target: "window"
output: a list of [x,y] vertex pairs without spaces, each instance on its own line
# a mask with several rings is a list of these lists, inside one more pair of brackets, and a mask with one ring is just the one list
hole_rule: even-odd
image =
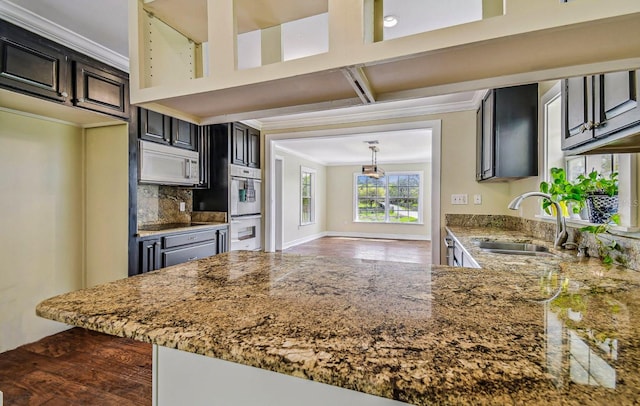
[[301,213],[300,224],[303,225],[311,224],[315,223],[315,170],[309,168],[301,167]]
[[363,222],[408,223],[422,224],[422,172],[402,173],[389,173],[378,179],[356,173],[354,186],[355,217],[354,221]]

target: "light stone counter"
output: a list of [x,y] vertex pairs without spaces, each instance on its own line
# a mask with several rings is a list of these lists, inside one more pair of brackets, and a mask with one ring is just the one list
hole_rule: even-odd
[[638,272],[615,268],[605,270],[594,260],[583,263],[570,259],[538,268],[526,264],[497,266],[492,269],[475,269],[251,252],[231,252],[45,300],[37,306],[37,315],[61,322],[312,380],[419,405],[446,404],[574,404],[579,405],[632,404],[640,398],[640,280]]

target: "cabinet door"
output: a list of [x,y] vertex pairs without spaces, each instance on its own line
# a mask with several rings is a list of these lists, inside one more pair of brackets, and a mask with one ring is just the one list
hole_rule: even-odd
[[182,148],[192,150],[196,150],[198,133],[198,127],[194,124],[174,118],[172,118],[172,145]]
[[482,118],[482,104],[476,114],[476,168],[476,180],[478,181],[482,180],[482,157],[483,159],[482,146],[483,127]]
[[57,101],[64,102],[68,100],[68,61],[64,52],[53,43],[34,34],[14,28],[4,21],[0,30],[0,86],[13,90]]
[[74,105],[78,107],[98,112],[117,116],[125,119],[129,118],[129,81],[127,77],[123,75],[117,75],[87,64],[75,60],[74,64],[75,94]]
[[171,140],[170,130],[171,126],[170,118],[159,113],[149,110],[140,108],[140,138],[151,141],[165,144],[169,144]]
[[249,128],[241,124],[235,123],[234,122],[232,130],[232,152],[231,163],[239,165],[247,166],[247,149],[248,129]]
[[495,174],[495,165],[494,161],[495,155],[495,143],[494,120],[494,100],[495,96],[494,91],[490,91],[483,101],[482,112],[482,179],[487,179],[492,178]]
[[221,229],[217,230],[217,254],[223,253],[228,251],[228,228],[223,228],[225,229]]
[[603,137],[630,126],[640,123],[640,108],[638,104],[638,94],[640,91],[638,84],[638,72],[634,71],[622,71],[595,76],[594,109],[595,113],[594,128],[594,135],[598,138]]
[[139,273],[144,273],[152,271],[161,268],[160,261],[160,239],[151,239],[147,240],[140,241],[140,264]]
[[581,77],[571,78],[563,80],[561,91],[562,103],[562,135],[561,148],[564,150],[585,143],[593,138],[593,132],[590,130],[593,125],[593,106],[592,102],[593,90],[593,76]]
[[247,166],[255,168],[260,168],[260,133],[258,130],[248,127],[247,144]]

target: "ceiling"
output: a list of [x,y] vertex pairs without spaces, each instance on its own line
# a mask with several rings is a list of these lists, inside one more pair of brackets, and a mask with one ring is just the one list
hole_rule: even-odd
[[[380,141],[378,159],[381,164],[395,162],[429,162],[431,158],[431,130],[412,130],[370,134],[297,140],[278,141],[278,145],[292,152],[326,165],[362,164],[371,161],[371,153],[364,141],[375,140]],[[20,0],[13,3],[124,56],[128,56],[128,41],[127,0],[107,0],[84,2],[79,6],[78,0]],[[462,93],[426,98],[405,103],[385,103],[286,116],[260,117],[260,124],[273,127],[286,126],[286,122],[293,120],[320,120],[325,123],[337,116],[358,114],[371,111],[384,115],[397,108],[405,109],[418,107],[424,112],[448,111],[459,109],[459,105],[472,106],[478,101],[477,92]],[[327,0],[306,1],[301,3],[296,0],[237,0],[240,32],[280,23],[274,20],[269,10],[291,10],[289,20],[302,16],[312,15],[327,11]],[[393,13],[402,22],[392,29],[386,29],[386,38],[408,35],[407,22],[412,21],[403,10],[403,2],[388,0],[385,4],[385,13]],[[175,5],[176,1],[154,0],[146,3],[148,9],[167,7],[171,4]],[[186,14],[190,12],[203,14],[201,7],[206,7],[206,0],[199,9],[180,10]],[[283,2],[296,3],[296,7],[281,7]],[[324,81],[320,92],[325,91],[328,82]],[[455,0],[459,2],[467,2],[476,0]],[[186,2],[193,5],[198,2]],[[418,0],[402,0],[414,2]],[[342,72],[338,76],[343,79]]]
[[111,0],[89,1],[67,0],[14,0],[13,3],[31,12],[47,19],[103,46],[123,56],[128,56],[128,13],[127,0]]
[[381,165],[395,163],[431,162],[431,141],[432,133],[430,129],[393,131],[330,137],[319,137],[303,139],[281,140],[276,142],[277,147],[300,156],[324,165],[359,165],[371,163],[372,156],[368,141],[378,141],[377,163]]

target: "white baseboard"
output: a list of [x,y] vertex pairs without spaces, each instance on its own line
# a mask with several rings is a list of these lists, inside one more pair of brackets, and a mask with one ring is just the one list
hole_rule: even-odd
[[3,404],[3,394],[1,390],[0,392],[0,406],[4,405]]
[[328,235],[327,232],[322,232],[291,241],[287,242],[284,242],[283,245],[282,249],[284,250],[288,248],[318,239],[324,237]]
[[423,235],[397,234],[366,233],[358,232],[347,232],[325,231],[327,232],[318,233],[295,240],[283,243],[283,250],[305,243],[324,237],[336,237],[359,238],[387,239],[402,240],[409,240],[430,241],[432,237]]
[[421,235],[401,234],[368,233],[358,232],[340,232],[330,231],[325,234],[331,237],[339,237],[362,238],[387,239],[404,240],[411,240],[430,241],[432,236]]

